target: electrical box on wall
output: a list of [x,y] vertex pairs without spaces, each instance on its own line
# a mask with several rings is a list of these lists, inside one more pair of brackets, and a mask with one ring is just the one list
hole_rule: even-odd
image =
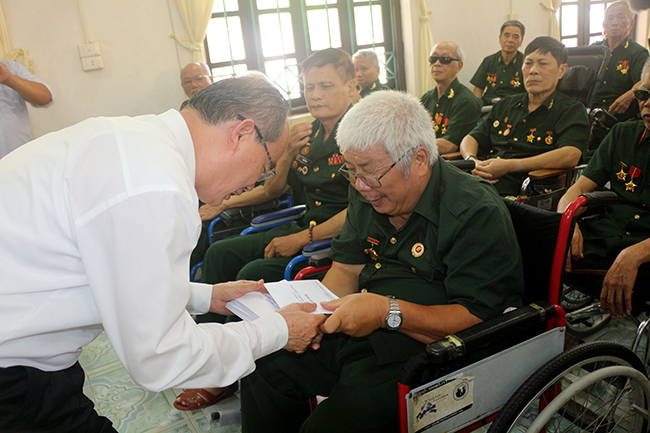
[[78,47],[83,70],[85,71],[101,69],[103,68],[103,61],[100,52],[99,43],[88,43],[86,44],[80,44]]

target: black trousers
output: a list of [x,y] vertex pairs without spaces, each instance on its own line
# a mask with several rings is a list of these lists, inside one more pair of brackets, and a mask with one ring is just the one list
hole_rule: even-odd
[[96,412],[92,401],[83,394],[84,372],[78,362],[71,367],[62,371],[47,372],[31,367],[17,366],[6,368],[0,368],[0,433],[65,433],[69,432],[90,433],[111,433],[116,432],[109,420]]

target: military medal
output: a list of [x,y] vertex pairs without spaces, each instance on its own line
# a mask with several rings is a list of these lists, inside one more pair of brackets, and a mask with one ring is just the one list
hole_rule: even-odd
[[530,135],[527,136],[527,142],[528,142],[532,143],[534,139],[535,138],[534,133],[536,130],[536,128],[534,128],[530,130]]
[[308,168],[307,166],[303,166],[301,171],[303,175],[306,175],[308,172]]
[[639,177],[641,172],[641,170],[633,166],[631,166],[628,172],[631,178],[629,182],[625,184],[626,188],[626,191],[629,191],[634,192],[634,188],[638,185],[634,184],[634,179]]
[[520,85],[519,77],[513,77],[511,81],[511,85],[516,88],[518,88]]
[[617,70],[621,72],[621,74],[626,75],[629,69],[629,62],[626,60],[622,61],[619,61],[619,65],[617,66]]
[[625,181],[626,179],[627,173],[624,172],[624,169],[627,168],[627,165],[621,161],[620,160],[619,164],[621,167],[621,171],[616,174],[618,180]]
[[307,166],[311,166],[312,165],[312,161],[309,159],[299,154],[296,156],[296,160],[303,164]]
[[553,143],[553,136],[552,138],[553,132],[551,131],[547,131],[547,136],[545,139],[545,143],[548,145],[552,145]]
[[498,127],[500,123],[499,122],[498,120],[495,120],[493,124],[493,127],[496,128]]
[[368,236],[367,240],[371,245],[370,247],[363,251],[369,255],[371,259],[376,261],[378,257],[378,255],[374,249],[374,246],[378,246],[379,245],[379,241],[373,238],[369,237]]
[[310,151],[310,149],[308,145],[304,147],[303,148],[301,151],[302,154],[305,155],[309,153]]
[[292,163],[293,168],[297,168],[297,161],[294,160]]
[[423,244],[421,243],[418,243],[414,244],[411,250],[412,255],[417,258],[418,257],[422,256],[422,253],[423,255],[425,249]]
[[507,127],[505,131],[503,132],[503,136],[508,136],[510,132],[512,125],[507,125]]
[[343,156],[339,154],[333,154],[332,156],[328,158],[328,165],[335,165],[342,164],[344,163]]

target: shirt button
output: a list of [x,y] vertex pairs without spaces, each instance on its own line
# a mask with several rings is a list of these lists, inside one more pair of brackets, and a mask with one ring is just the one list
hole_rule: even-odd
[[367,293],[367,289],[365,288],[364,287],[361,291],[361,293]]
[[521,122],[526,123],[526,119],[522,119],[524,120]]
[[376,269],[380,269],[382,267],[381,263],[376,263],[375,266]]
[[392,237],[390,240],[391,245],[392,244],[396,244],[397,241],[396,238]]
[[518,137],[517,139],[516,137],[512,140],[517,141],[518,141]]
[[334,178],[336,175],[336,173],[332,173],[331,176],[331,178]]
[[321,169],[318,167],[314,167],[313,171],[316,172],[317,172]]
[[636,214],[634,217],[635,220],[639,220],[640,219],[640,215]]
[[631,233],[630,232],[626,232],[627,237],[628,236],[631,236]]
[[321,206],[322,203],[319,201],[315,201],[315,205],[317,206]]
[[315,188],[315,192],[317,193],[320,193],[321,191],[321,190],[317,188],[316,190]]

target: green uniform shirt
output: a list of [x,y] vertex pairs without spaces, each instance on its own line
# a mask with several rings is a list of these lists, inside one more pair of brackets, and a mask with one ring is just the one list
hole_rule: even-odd
[[371,84],[362,89],[360,93],[361,98],[363,98],[367,96],[371,93],[375,91],[382,90],[390,90],[392,89],[388,86],[383,84],[377,79]]
[[443,138],[459,146],[462,140],[474,127],[479,118],[482,105],[482,101],[478,98],[465,86],[459,82],[457,77],[446,90],[443,95],[439,98],[437,87],[422,95],[421,102],[430,113],[433,125],[437,138]]
[[[479,153],[488,153],[488,158],[502,158],[506,159],[531,157],[552,150],[567,146],[573,146],[584,152],[589,136],[589,121],[584,105],[556,90],[541,106],[531,113],[528,112],[528,93],[509,96],[499,101],[487,116],[470,134],[479,144]],[[501,195],[519,195],[522,182],[528,173],[510,173],[502,177],[494,185]]]
[[333,216],[347,207],[347,190],[349,183],[338,171],[343,162],[336,140],[337,124],[334,130],[323,143],[324,128],[320,120],[314,120],[311,137],[307,145],[302,148],[292,163],[287,180],[296,196],[296,203],[303,203],[308,207],[305,215],[297,221],[300,227],[305,227],[313,220],[320,224]]
[[639,120],[616,124],[597,149],[592,159],[582,174],[600,186],[604,186],[609,181],[612,189],[623,202],[606,207],[604,213],[597,218],[583,220],[580,225],[585,241],[585,250],[591,239],[620,238],[622,243],[615,251],[607,251],[608,242],[596,244],[595,253],[603,257],[616,256],[621,248],[638,243],[650,237],[650,135],[643,122]]
[[[398,299],[424,305],[461,304],[474,315],[484,320],[501,314],[507,307],[520,305],[523,292],[523,277],[518,245],[508,210],[489,183],[462,172],[438,157],[433,169],[429,183],[405,225],[398,230],[390,223],[387,215],[379,214],[354,188],[350,187],[348,212],[342,232],[332,242],[331,259],[341,263],[366,265],[359,276],[359,288],[383,295],[392,294]],[[422,348],[422,344],[401,333],[381,329],[370,334],[370,341],[380,363],[400,361]]]
[[503,60],[501,51],[498,52],[485,58],[470,81],[476,87],[484,90],[483,99],[484,105],[492,105],[492,99],[499,98],[526,91],[523,80],[522,69],[524,58],[523,52],[518,51],[513,59],[508,65]]
[[[643,64],[649,55],[646,49],[634,41],[628,36],[622,43],[617,46],[611,54],[610,60],[601,85],[595,97],[594,107],[608,109],[614,101],[624,93],[628,91],[640,80]],[[627,111],[617,116],[620,121],[630,119],[639,113],[638,104],[633,100]],[[603,45],[609,48],[609,44],[607,40],[596,42],[591,45]]]

